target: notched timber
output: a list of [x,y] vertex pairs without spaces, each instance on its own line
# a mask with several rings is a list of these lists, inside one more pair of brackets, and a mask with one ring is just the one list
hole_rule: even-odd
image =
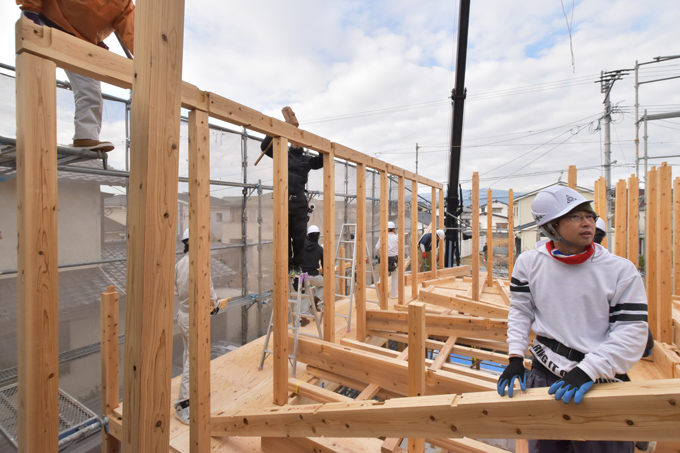
[[272,408],[211,419],[211,435],[218,436],[365,437],[489,438],[542,439],[637,440],[678,441],[680,387],[677,379],[638,383],[631,382],[596,385],[585,397],[581,404],[564,404],[547,393],[545,388],[530,389],[511,398],[501,397],[494,391],[457,395],[443,395],[392,399],[382,403],[370,401]]

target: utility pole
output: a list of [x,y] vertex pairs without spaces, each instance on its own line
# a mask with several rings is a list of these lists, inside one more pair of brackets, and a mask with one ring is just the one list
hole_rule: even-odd
[[606,189],[606,223],[607,229],[608,247],[611,248],[611,231],[612,231],[610,218],[611,214],[611,146],[610,134],[611,114],[612,113],[610,94],[615,81],[620,80],[623,76],[628,75],[628,70],[616,70],[614,71],[601,71],[601,77],[598,81],[601,85],[601,93],[605,93],[604,106],[604,121],[605,125],[604,130],[604,166]]
[[415,174],[418,174],[418,156],[419,146],[417,142],[416,144],[416,153],[415,170]]

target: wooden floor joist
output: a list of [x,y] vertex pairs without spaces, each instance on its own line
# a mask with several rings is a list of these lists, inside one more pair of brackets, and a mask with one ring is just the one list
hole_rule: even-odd
[[650,439],[660,441],[677,439],[677,429],[680,424],[680,388],[676,379],[637,383],[631,382],[596,385],[585,397],[581,404],[563,404],[547,393],[545,388],[530,389],[511,398],[501,397],[494,391],[464,394],[398,398],[383,402],[369,401],[277,407],[256,411],[244,411],[231,416],[213,417],[211,421],[211,433],[215,436],[349,437],[398,437],[421,436],[437,438],[486,437],[515,439],[530,438],[556,439],[623,440],[636,441]]

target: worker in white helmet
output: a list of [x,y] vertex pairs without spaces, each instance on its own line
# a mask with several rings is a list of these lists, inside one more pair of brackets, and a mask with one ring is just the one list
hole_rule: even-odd
[[[178,297],[180,303],[176,318],[179,329],[182,336],[184,349],[183,358],[183,372],[179,390],[178,397],[175,403],[175,417],[181,422],[188,425],[190,420],[189,399],[190,362],[189,349],[189,296],[191,289],[189,283],[189,228],[184,231],[182,238],[182,242],[184,245],[184,256],[176,263],[175,270],[175,293]],[[211,314],[214,315],[219,311],[218,299],[214,289],[212,279],[210,281],[210,294]]]
[[[392,221],[389,221],[387,225],[388,231],[387,240],[388,238],[388,267],[389,275],[392,276],[391,283],[391,298],[398,298],[398,278],[395,271],[396,271],[398,262],[398,237],[395,225]],[[380,240],[377,241],[375,248],[376,252],[379,258],[380,256]]]
[[[553,186],[540,191],[532,204],[532,213],[537,225],[550,240],[538,242],[535,250],[520,254],[514,267],[510,288],[511,300],[508,321],[509,364],[498,380],[497,393],[511,397],[516,379],[522,388],[549,387],[548,393],[564,403],[574,402],[579,404],[588,390],[596,383],[627,380],[627,373],[643,354],[647,336],[647,300],[642,280],[634,265],[626,259],[614,255],[593,241],[597,216],[587,199],[573,189],[561,186]],[[530,452],[633,452],[633,442],[589,441],[529,440]],[[537,335],[530,350],[533,357],[532,370],[527,376],[524,366],[524,355],[528,348],[530,331]]]
[[606,236],[606,225],[604,221],[601,217],[598,217],[598,218],[596,222],[596,227],[594,239],[594,243],[601,244],[603,240]]
[[[419,261],[419,272],[432,269],[432,235],[428,232],[423,235],[419,241],[418,244],[421,251],[422,257]],[[443,239],[445,235],[444,230],[438,229],[436,232],[436,244],[438,250],[440,239]]]

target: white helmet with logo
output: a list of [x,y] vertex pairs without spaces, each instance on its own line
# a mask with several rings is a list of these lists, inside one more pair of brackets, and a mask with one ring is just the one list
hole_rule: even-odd
[[601,217],[598,217],[598,218],[596,222],[596,228],[597,230],[601,230],[602,232],[606,233],[606,225],[604,221]]
[[438,229],[437,231],[436,229],[436,233],[439,238],[439,239],[443,239],[445,235],[444,231],[442,229]]
[[388,230],[392,230],[396,228],[394,222],[390,221],[389,221],[387,225]]
[[555,185],[542,190],[538,193],[531,206],[532,215],[536,221],[536,224],[550,239],[568,243],[560,236],[552,225],[551,222],[565,215],[577,207],[586,204],[583,209],[593,213],[593,211],[589,204],[593,200],[588,200],[579,193],[571,188],[558,185]]
[[315,225],[311,225],[308,229],[307,234],[320,233],[319,227]]

